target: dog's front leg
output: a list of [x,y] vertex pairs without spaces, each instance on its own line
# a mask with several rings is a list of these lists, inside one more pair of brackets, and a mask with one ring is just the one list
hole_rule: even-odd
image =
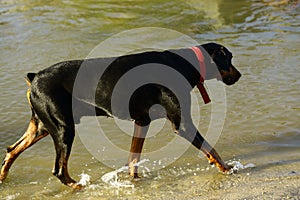
[[229,166],[225,163],[223,161],[214,148],[210,146],[208,142],[204,140],[202,145],[201,146],[201,150],[206,156],[210,164],[213,165],[217,166],[221,171],[225,173],[229,171],[231,168],[231,166]]
[[140,123],[136,122],[135,121],[134,128],[134,134],[132,138],[132,140],[129,158],[128,157],[129,174],[133,177],[135,178],[139,178],[138,173],[138,167],[137,165],[140,160],[140,156],[142,151],[143,146],[146,135],[149,128],[149,125],[143,126],[138,124]]
[[232,168],[225,163],[223,161],[214,148],[211,146],[209,144],[201,135],[197,129],[193,126],[191,126],[191,127],[184,130],[182,130],[178,131],[179,135],[183,137],[193,144],[196,148],[202,151],[206,156],[210,164],[213,165],[217,166],[222,172],[227,172]]

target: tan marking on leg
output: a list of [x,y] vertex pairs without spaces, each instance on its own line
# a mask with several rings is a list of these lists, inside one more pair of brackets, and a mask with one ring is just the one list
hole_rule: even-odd
[[132,160],[130,159],[131,160],[128,165],[129,169],[129,175],[134,178],[140,178],[140,176],[138,174],[138,166],[136,165],[139,161],[140,160],[140,156],[136,156],[136,158],[132,158]]
[[138,166],[136,165],[140,160],[140,158],[144,142],[149,126],[143,127],[135,123],[134,128],[134,134],[132,138],[132,140],[129,158],[128,157],[129,175],[135,178],[139,178],[138,173]]
[[202,145],[201,150],[203,151],[207,158],[209,162],[209,163],[214,165],[220,169],[220,171],[224,172],[224,173],[229,171],[230,170],[230,166],[229,166],[225,163],[223,161],[214,148],[212,148],[205,140],[204,143]]

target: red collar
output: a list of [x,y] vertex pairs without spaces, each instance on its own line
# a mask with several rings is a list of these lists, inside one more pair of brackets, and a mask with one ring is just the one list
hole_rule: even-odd
[[197,88],[198,88],[201,95],[205,104],[211,102],[210,98],[204,86],[204,82],[206,74],[206,63],[205,65],[204,57],[200,49],[200,48],[196,47],[191,47],[191,48],[194,52],[199,62],[200,70],[200,80],[198,84],[197,83]]

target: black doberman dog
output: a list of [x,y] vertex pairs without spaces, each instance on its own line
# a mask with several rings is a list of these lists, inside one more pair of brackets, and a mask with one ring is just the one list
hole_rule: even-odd
[[[192,88],[202,84],[204,80],[217,78],[228,85],[234,84],[241,76],[240,72],[232,65],[232,53],[223,46],[215,43],[207,43],[196,47],[184,49],[161,51],[154,51],[128,55],[112,58],[95,58],[60,62],[37,73],[27,73],[27,80],[29,87],[27,97],[31,107],[32,115],[27,131],[16,143],[7,148],[7,152],[2,164],[0,178],[1,182],[7,177],[9,169],[17,157],[25,150],[50,133],[55,144],[56,156],[55,164],[52,173],[59,178],[62,183],[74,188],[81,188],[79,184],[69,176],[67,165],[75,133],[75,124],[79,123],[82,116],[94,115],[99,116],[113,116],[122,119],[129,119],[134,120],[135,127],[128,161],[130,176],[137,177],[137,168],[136,164],[139,160],[148,127],[152,119],[149,115],[150,108],[155,104],[159,104],[164,107],[166,116],[162,116],[158,113],[156,118],[166,117],[170,120],[175,133],[185,138],[205,154],[210,164],[214,164],[223,172],[229,171],[231,167],[224,163],[216,152],[200,134],[192,122],[190,112],[190,93]],[[131,96],[127,110],[123,112],[121,106],[114,114],[111,101],[114,88],[121,77],[128,72],[139,66],[145,66],[149,64],[148,69],[156,70],[162,66],[166,66],[182,75],[189,84],[188,86],[170,88],[158,83],[148,83],[136,89]],[[200,69],[199,65],[206,66],[204,74]],[[79,71],[85,69],[82,74],[78,79]],[[171,80],[173,77],[161,77]],[[126,84],[122,91],[126,93]],[[86,88],[95,85],[94,89]],[[122,99],[122,93],[118,100]]]

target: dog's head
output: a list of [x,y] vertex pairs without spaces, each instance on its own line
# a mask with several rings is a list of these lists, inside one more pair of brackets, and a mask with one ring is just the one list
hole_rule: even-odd
[[232,59],[232,54],[228,49],[223,46],[219,44],[213,43],[209,43],[201,45],[207,52],[210,56],[213,62],[215,63],[217,67],[219,72],[215,73],[211,73],[207,75],[211,76],[206,78],[216,78],[221,79],[224,83],[228,85],[232,85],[236,82],[238,81],[241,76],[241,73],[233,66],[231,61]]

